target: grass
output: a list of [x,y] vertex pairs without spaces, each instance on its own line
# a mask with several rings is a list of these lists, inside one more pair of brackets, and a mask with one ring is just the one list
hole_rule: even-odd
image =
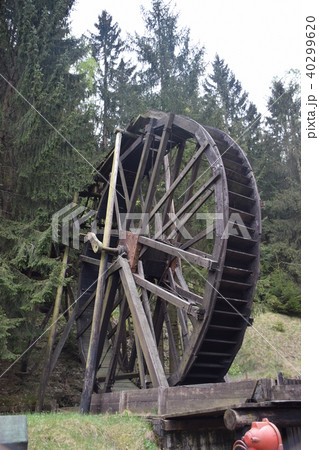
[[110,415],[106,414],[100,415],[81,415],[77,413],[50,413],[46,414],[28,414],[27,419],[28,425],[29,449],[105,449],[135,450],[139,449],[154,450],[159,448],[151,427],[146,421],[129,413]]
[[229,372],[231,382],[245,377],[250,378],[276,377],[277,372],[283,372],[284,376],[288,378],[296,378],[301,371],[301,322],[300,318],[269,312],[258,314],[255,319],[252,327],[247,328],[243,344],[236,357]]

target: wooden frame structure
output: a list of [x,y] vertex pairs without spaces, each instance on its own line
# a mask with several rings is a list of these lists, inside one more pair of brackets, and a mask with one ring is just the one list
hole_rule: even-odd
[[203,126],[186,117],[154,111],[133,120],[123,132],[119,132],[114,149],[99,166],[95,185],[85,194],[96,201],[98,230],[93,247],[88,241],[82,260],[79,299],[76,309],[77,333],[81,357],[86,367],[81,406],[81,412],[89,412],[92,392],[108,392],[112,390],[165,387],[181,384],[209,383],[222,381],[241,345],[246,328],[250,323],[249,316],[259,269],[259,249],[261,229],[260,203],[254,176],[245,154],[233,140],[220,130]]

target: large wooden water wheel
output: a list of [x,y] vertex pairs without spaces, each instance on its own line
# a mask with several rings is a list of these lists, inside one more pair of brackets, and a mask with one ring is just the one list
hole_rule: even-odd
[[[94,389],[103,392],[120,389],[217,382],[222,381],[241,345],[246,328],[250,322],[250,312],[259,269],[259,253],[261,226],[259,196],[250,164],[241,148],[225,133],[212,127],[203,126],[186,117],[152,111],[133,120],[118,138],[114,149],[99,166],[96,182],[87,195],[98,199],[96,219],[97,231],[89,236],[91,241],[86,244],[80,276],[80,299],[77,305],[77,332],[81,356],[87,367],[86,378],[94,379]],[[105,243],[106,226],[110,231]]]

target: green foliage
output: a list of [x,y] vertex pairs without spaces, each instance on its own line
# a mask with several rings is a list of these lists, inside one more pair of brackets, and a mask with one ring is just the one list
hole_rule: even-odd
[[260,122],[260,117],[254,104],[249,101],[248,93],[242,89],[241,83],[237,80],[235,76],[223,59],[216,55],[212,67],[212,73],[208,74],[204,84],[204,94],[201,109],[201,120],[203,123],[212,124],[215,128],[219,128],[224,131],[237,140],[241,147],[250,154],[254,154],[256,147],[261,135]]
[[6,62],[1,73],[6,79],[0,78],[0,127],[1,131],[0,156],[1,211],[5,217],[35,219],[39,208],[50,213],[58,209],[72,198],[74,190],[78,190],[90,178],[90,170],[85,160],[90,154],[90,161],[96,152],[92,108],[86,106],[84,102],[87,84],[84,75],[73,71],[74,66],[85,54],[87,50],[82,42],[70,36],[67,18],[74,0],[59,0],[55,2],[31,0],[24,2],[14,2],[6,0],[0,6],[1,27],[0,36],[0,60]]
[[0,339],[2,343],[0,350],[0,358],[8,358],[25,350],[26,344],[39,334],[39,327],[41,320],[40,312],[44,306],[45,310],[54,300],[59,282],[59,277],[62,265],[60,259],[50,257],[51,241],[51,228],[41,232],[36,230],[33,223],[23,225],[18,222],[3,220],[0,227],[0,246],[1,250],[0,267],[0,316],[2,317],[0,329]]
[[[257,285],[255,301],[265,304],[270,310],[287,314],[299,315],[301,311],[300,280],[300,267],[295,267],[293,262],[286,270],[285,267],[289,264],[285,264],[285,260],[281,259],[280,262],[277,258],[278,254],[274,247],[272,253],[268,248],[264,246],[265,254],[265,260],[262,255],[262,267],[261,268],[262,276]],[[283,259],[287,259],[284,255]]]
[[204,47],[190,45],[190,30],[186,28],[180,28],[178,24],[178,14],[172,10],[170,4],[162,0],[152,0],[151,9],[147,10],[141,7],[145,25],[145,32],[142,36],[135,33],[133,44],[142,68],[140,75],[141,81],[147,94],[151,107],[182,114],[193,115],[197,113],[197,103],[199,91],[199,82],[203,69]]
[[125,125],[131,117],[141,111],[137,109],[141,104],[140,96],[141,90],[137,85],[136,81],[135,66],[131,62],[124,59],[124,53],[125,47],[124,42],[121,37],[121,31],[118,24],[113,22],[113,18],[107,11],[103,10],[95,25],[96,29],[96,33],[91,33],[90,43],[92,50],[92,54],[97,66],[97,74],[95,78],[95,82],[97,93],[101,101],[101,107],[99,111],[99,123],[102,124],[100,138],[104,152],[110,149],[114,140],[114,128],[120,124]]

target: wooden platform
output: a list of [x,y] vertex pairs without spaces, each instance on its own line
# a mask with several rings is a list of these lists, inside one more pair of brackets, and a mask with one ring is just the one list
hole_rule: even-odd
[[181,386],[143,390],[126,391],[92,395],[91,412],[96,413],[121,413],[127,410],[145,417],[151,422],[163,449],[182,449],[186,448],[199,449],[211,448],[225,450],[231,448],[236,439],[240,438],[250,428],[252,421],[260,421],[265,417],[274,422],[280,430],[285,444],[284,448],[297,450],[300,446],[300,411],[301,389],[300,380],[293,380],[294,385],[283,379],[263,379],[259,380],[248,380],[230,383],[222,383]]

